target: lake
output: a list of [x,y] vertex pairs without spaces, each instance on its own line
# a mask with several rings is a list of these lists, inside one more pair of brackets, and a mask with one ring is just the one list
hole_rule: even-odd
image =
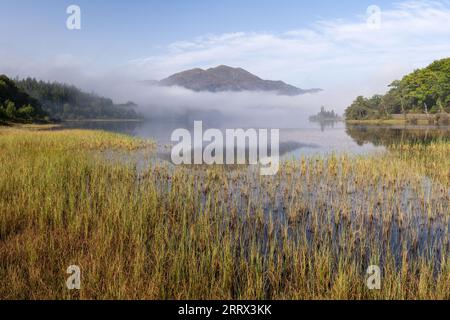
[[[352,154],[367,154],[384,151],[386,146],[393,143],[406,142],[428,143],[437,139],[450,139],[450,126],[423,126],[401,125],[349,125],[342,122],[332,122],[318,123],[303,121],[296,128],[280,127],[280,153],[283,158],[297,158],[303,155],[326,154],[333,152],[346,152]],[[63,123],[63,128],[78,128],[111,131],[144,138],[151,138],[157,141],[159,146],[170,144],[170,138],[173,131],[179,128],[184,128],[193,131],[193,121],[169,120],[151,120],[147,121],[72,121]],[[203,122],[204,130],[215,127],[223,131],[226,129],[245,128],[232,122],[226,123],[207,123]]]

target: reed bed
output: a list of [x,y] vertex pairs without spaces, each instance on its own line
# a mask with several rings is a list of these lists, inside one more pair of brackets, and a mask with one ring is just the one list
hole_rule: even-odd
[[[101,153],[112,150],[128,153],[155,146],[150,142],[109,133],[77,130],[46,132],[0,128],[0,299],[450,299],[450,213],[449,209],[450,175],[450,142],[444,141],[423,145],[396,145],[388,153],[362,157],[342,154],[325,157],[310,157],[284,162],[276,176],[262,177],[255,168],[199,167],[174,167],[166,163],[151,162],[144,168],[133,162],[112,161]],[[68,265],[79,265],[82,272],[81,290],[68,290],[65,285]],[[368,265],[378,265],[382,270],[381,290],[369,290],[366,284]]]

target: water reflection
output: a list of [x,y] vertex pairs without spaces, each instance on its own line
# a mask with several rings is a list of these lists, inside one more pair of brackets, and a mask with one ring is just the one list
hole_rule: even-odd
[[[296,158],[303,155],[320,154],[327,154],[333,152],[347,152],[353,154],[365,154],[375,152],[384,151],[385,147],[393,143],[428,143],[437,139],[450,139],[450,126],[409,126],[347,125],[343,122],[330,121],[313,123],[306,121],[300,122],[296,128],[280,128],[280,152],[286,158]],[[67,122],[62,125],[67,128],[78,128],[103,130],[122,133],[145,138],[151,138],[157,141],[160,146],[166,146],[171,144],[170,138],[174,129],[183,128],[193,131],[193,121],[180,120],[142,121],[86,121]],[[234,123],[228,123],[216,121],[212,123],[208,122],[203,123],[204,130],[211,128],[218,128],[224,132],[226,128],[244,128]]]
[[361,146],[365,144],[370,143],[376,146],[386,146],[401,143],[429,143],[433,141],[445,139],[450,139],[450,126],[444,126],[440,127],[436,126],[410,126],[406,125],[402,126],[373,126],[351,125],[347,125],[346,132],[357,144]]
[[339,123],[342,121],[333,120],[329,120],[313,121],[310,120],[310,122],[314,123],[320,126],[321,131],[324,132],[326,129],[331,128],[331,129],[335,127]]

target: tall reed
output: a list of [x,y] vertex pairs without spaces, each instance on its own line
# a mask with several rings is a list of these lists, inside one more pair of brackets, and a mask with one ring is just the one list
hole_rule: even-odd
[[[132,155],[138,150],[153,148],[153,143],[115,134],[77,130],[69,131],[35,132],[13,129],[0,129],[0,299],[41,299],[450,299],[449,187],[450,175],[450,143],[445,141],[422,145],[395,145],[389,153],[363,157],[337,154],[326,157],[308,157],[283,163],[278,175],[263,178],[250,168],[204,167],[174,167],[168,164],[149,161],[145,168],[132,161],[125,162],[104,155],[111,151]],[[81,290],[69,291],[65,285],[68,265],[79,265],[82,272]],[[378,265],[382,272],[381,290],[369,290],[366,284],[368,265]]]

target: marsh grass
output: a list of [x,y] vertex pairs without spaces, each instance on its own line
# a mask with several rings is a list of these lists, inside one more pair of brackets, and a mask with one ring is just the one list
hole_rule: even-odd
[[[102,151],[113,150],[130,153],[154,146],[149,142],[109,133],[77,130],[48,132],[11,129],[0,129],[0,299],[283,299],[450,299],[449,214],[450,144],[445,141],[428,144],[393,146],[388,154],[365,157],[332,154],[328,157],[310,157],[284,163],[276,177],[260,177],[257,170],[241,168],[229,170],[225,167],[173,167],[167,164],[154,163],[143,169],[132,162],[116,162],[101,156]],[[82,287],[80,291],[68,291],[65,285],[67,266],[80,265],[82,272]],[[372,264],[380,265],[382,272],[382,290],[367,290],[365,269]]]

